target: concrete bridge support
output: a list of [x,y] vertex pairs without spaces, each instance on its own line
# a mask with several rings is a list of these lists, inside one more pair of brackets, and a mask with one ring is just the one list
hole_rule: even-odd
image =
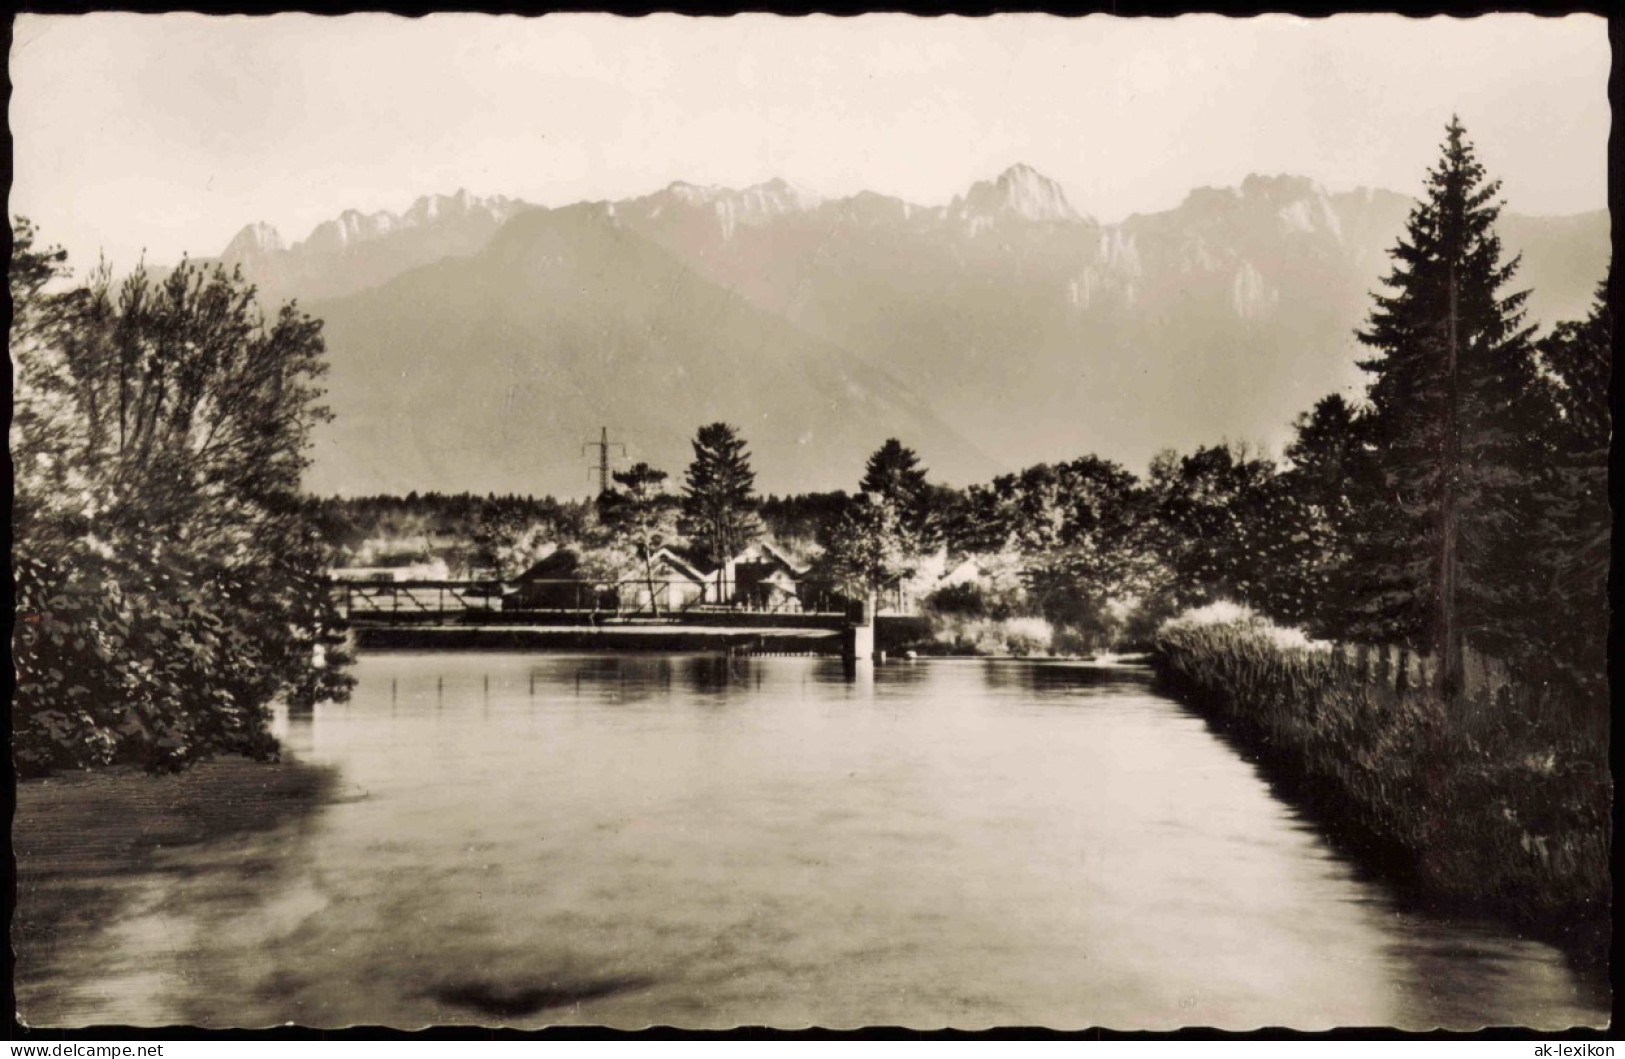
[[842,631],[842,659],[847,662],[872,662],[875,654],[875,626],[873,601],[865,602],[857,619],[845,626]]

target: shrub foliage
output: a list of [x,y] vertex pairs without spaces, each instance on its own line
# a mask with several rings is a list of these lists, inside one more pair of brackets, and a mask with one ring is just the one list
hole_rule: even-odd
[[277,751],[267,728],[273,698],[309,701],[346,694],[342,630],[325,581],[330,549],[299,486],[311,429],[323,416],[316,382],[323,370],[320,324],[289,306],[265,321],[240,276],[185,263],[159,281],[140,269],[116,287],[103,267],[85,285],[58,290],[68,276],[63,252],[38,248],[31,224],[14,223],[10,291],[15,309],[10,340],[16,389],[11,441],[15,477],[13,570],[17,619],[12,650],[17,682],[13,716],[14,757],[22,774],[124,761],[173,770],[217,751],[267,758]]

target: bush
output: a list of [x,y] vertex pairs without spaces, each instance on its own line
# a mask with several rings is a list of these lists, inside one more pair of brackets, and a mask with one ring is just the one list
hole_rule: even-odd
[[958,618],[980,618],[988,615],[987,595],[981,586],[973,582],[963,582],[938,589],[925,598],[922,603],[927,610],[939,615]]
[[1040,618],[1013,618],[998,620],[985,618],[969,619],[944,618],[939,616],[932,619],[933,638],[947,653],[985,656],[1004,655],[1029,656],[1049,653],[1054,633],[1048,622]]
[[321,533],[314,506],[298,492],[311,427],[322,415],[313,381],[322,372],[320,324],[287,308],[267,323],[253,306],[252,291],[234,275],[183,265],[157,284],[139,270],[113,296],[104,273],[88,287],[48,295],[43,288],[61,273],[61,253],[34,251],[32,228],[15,225],[10,292],[16,309],[11,337],[16,386],[11,442],[15,477],[13,572],[16,586],[14,756],[21,774],[132,761],[153,769],[177,769],[217,751],[267,758],[277,750],[268,728],[270,702],[279,695],[300,703],[347,694],[343,632],[324,576],[334,551]]
[[1053,628],[1043,618],[1010,618],[1000,624],[1007,653],[1019,656],[1024,656],[1048,653],[1053,637]]

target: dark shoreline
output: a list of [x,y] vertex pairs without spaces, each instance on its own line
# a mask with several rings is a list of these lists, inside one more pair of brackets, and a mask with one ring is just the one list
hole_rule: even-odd
[[152,775],[132,766],[58,773],[19,781],[12,837],[20,873],[48,873],[69,868],[96,870],[122,868],[163,848],[193,844],[244,832],[272,828],[325,802],[337,783],[336,771],[285,756],[281,760],[261,762],[233,756],[204,761],[181,773]]
[[[1420,848],[1392,829],[1366,796],[1312,761],[1316,748],[1291,743],[1263,717],[1244,709],[1238,701],[1238,689],[1196,676],[1187,659],[1176,658],[1179,649],[1164,642],[1151,660],[1157,688],[1202,717],[1214,732],[1255,767],[1277,795],[1300,812],[1338,849],[1350,856],[1357,867],[1390,886],[1404,908],[1436,915],[1490,920],[1560,949],[1575,969],[1588,976],[1607,978],[1613,922],[1605,895],[1599,909],[1595,894],[1536,892],[1527,877],[1516,887],[1466,889],[1459,885],[1441,885],[1436,868],[1440,859],[1468,863],[1483,856],[1465,842],[1448,849]],[[1450,837],[1467,839],[1465,832]]]

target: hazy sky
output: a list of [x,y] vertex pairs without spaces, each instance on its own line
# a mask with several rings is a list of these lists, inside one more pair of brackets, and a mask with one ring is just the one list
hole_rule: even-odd
[[1308,174],[1334,190],[1368,184],[1415,193],[1452,111],[1459,112],[1513,211],[1563,214],[1606,206],[1608,40],[1602,18],[1495,15],[1471,20],[1352,15],[1327,20],[1004,16],[987,19],[921,19],[908,16],[695,19],[557,15],[540,18],[443,15],[411,20],[384,15],[240,17],[97,15],[19,18],[11,58],[15,180],[10,205],[84,262],[101,248],[117,264],[218,252],[245,222],[267,220],[292,242],[344,208],[402,210],[423,192],[501,193],[548,205],[645,193],[676,179],[741,186],[777,176],[827,196],[870,189],[933,205],[1021,160],[1062,182],[1075,207],[1104,221],[1174,206],[1192,186],[1236,184],[1249,172]]

